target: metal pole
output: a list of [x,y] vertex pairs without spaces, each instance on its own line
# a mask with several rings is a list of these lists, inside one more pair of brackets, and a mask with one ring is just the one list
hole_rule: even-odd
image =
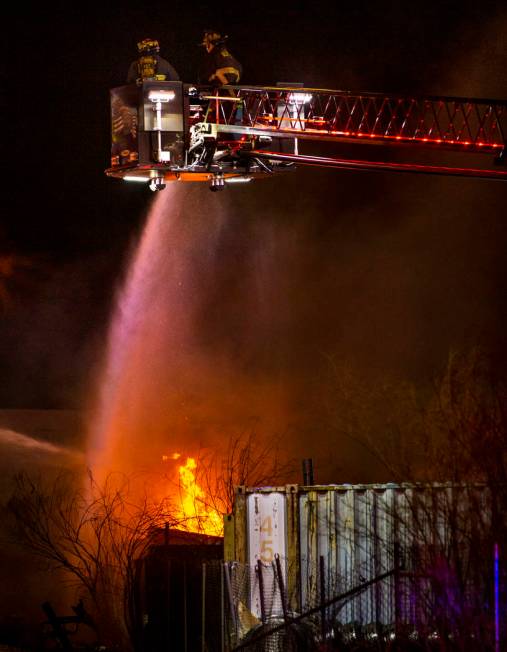
[[409,173],[419,173],[452,176],[498,179],[507,180],[507,171],[498,169],[462,168],[449,166],[429,165],[410,163],[400,163],[384,161],[354,160],[305,155],[299,155],[261,150],[250,150],[247,155],[252,158],[262,157],[272,160],[295,162],[322,167],[332,167],[340,169],[359,170],[386,170]]
[[306,486],[311,486],[314,484],[314,480],[313,461],[311,458],[306,458],[302,460],[303,480],[303,484]]
[[187,619],[187,585],[186,560],[183,563],[183,588],[184,596],[183,594],[184,608],[184,652],[188,652],[187,629],[188,624]]
[[[297,103],[294,99],[294,97],[293,96],[292,113],[292,117],[295,122],[291,122],[291,128],[296,129],[297,127],[297,120],[298,116]],[[299,154],[298,147],[298,141],[297,137],[295,138],[294,139],[294,155],[298,155]]]
[[256,568],[258,576],[259,588],[260,603],[261,611],[261,620],[262,624],[265,624],[266,620],[265,606],[264,585],[262,569],[263,567],[260,558],[257,563],[257,568]]
[[500,652],[500,624],[499,585],[499,544],[495,542],[494,547],[494,610],[495,632],[495,652]]
[[225,652],[225,614],[224,603],[225,599],[224,590],[224,570],[222,566],[220,566],[220,611],[221,645],[220,651]]
[[394,608],[395,632],[397,637],[398,635],[400,624],[400,614],[401,610],[400,605],[400,546],[399,542],[395,542],[394,545]]
[[202,607],[201,634],[201,651],[205,652],[206,648],[205,640],[206,640],[206,602],[206,565],[204,561],[202,564]]
[[277,578],[281,599],[284,618],[286,622],[288,618],[288,614],[286,598],[285,589],[281,566],[280,557],[276,552],[275,557],[276,572]]
[[322,643],[324,646],[326,639],[326,609],[324,605],[326,600],[325,579],[325,571],[324,556],[320,555],[319,560],[320,587],[320,604],[322,605],[321,614],[321,631]]
[[171,603],[171,561],[168,557],[167,562],[167,576],[166,603],[167,615],[166,622],[167,626],[166,631],[166,642],[169,646],[173,633],[172,628],[172,621],[174,617],[172,614]]
[[224,572],[230,607],[235,636],[237,636],[239,631],[238,626],[237,618],[234,604],[231,581],[230,578],[230,571],[228,563],[224,562],[223,566]]
[[155,129],[157,133],[157,161],[160,162],[161,160],[162,142],[161,137],[162,121],[161,117],[162,107],[162,103],[158,100],[155,107],[156,115],[156,124]]

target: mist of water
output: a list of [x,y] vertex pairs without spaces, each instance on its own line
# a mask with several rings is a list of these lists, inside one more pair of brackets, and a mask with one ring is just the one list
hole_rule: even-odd
[[11,449],[17,449],[21,451],[31,452],[35,454],[44,454],[62,456],[67,456],[71,458],[80,459],[83,454],[73,449],[57,445],[22,434],[12,430],[0,429],[0,446],[5,446]]
[[[259,262],[260,275],[266,274],[266,264],[259,260],[257,239],[247,245],[248,252],[239,252],[228,236],[232,220],[226,197],[217,197],[195,184],[173,184],[155,197],[144,230],[130,262],[112,317],[104,366],[99,382],[99,396],[88,439],[88,463],[98,478],[114,471],[129,473],[164,471],[162,459],[177,451],[183,454],[195,454],[203,447],[219,447],[230,437],[253,426],[262,415],[271,428],[285,420],[283,382],[264,379],[252,372],[248,342],[268,318],[268,301],[258,274],[253,272],[253,266]],[[254,265],[244,263],[250,255]]]

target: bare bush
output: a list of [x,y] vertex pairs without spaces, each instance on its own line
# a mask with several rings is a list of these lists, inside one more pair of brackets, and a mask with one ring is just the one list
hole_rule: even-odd
[[100,485],[89,472],[84,485],[73,473],[63,472],[51,481],[31,477],[24,472],[14,478],[14,490],[6,508],[11,527],[13,540],[47,562],[50,568],[64,571],[70,583],[76,588],[95,621],[100,642],[106,645],[118,645],[123,649],[139,649],[141,636],[137,595],[139,560],[144,557],[163,527],[207,531],[198,514],[213,513],[216,522],[221,523],[223,515],[231,510],[235,486],[239,484],[260,484],[280,479],[288,473],[289,465],[281,463],[275,447],[259,445],[254,434],[231,439],[223,453],[204,451],[198,456],[195,480],[202,490],[193,494],[196,514],[183,513],[177,497],[177,491],[157,503],[150,501],[145,493],[139,491],[139,482],[118,474],[110,476]]
[[406,522],[398,509],[392,515],[406,540],[401,542],[409,571],[427,583],[427,608],[433,623],[442,636],[456,636],[465,649],[471,649],[471,641],[484,642],[493,640],[492,624],[493,584],[493,552],[496,544],[503,550],[507,548],[507,387],[503,378],[495,373],[495,364],[479,347],[465,352],[451,352],[444,368],[429,386],[415,386],[402,380],[384,379],[379,383],[366,383],[348,370],[335,365],[333,371],[334,383],[327,415],[335,431],[358,442],[381,463],[388,475],[385,479],[408,483],[413,487],[406,495]]
[[295,463],[283,455],[275,444],[263,442],[254,432],[230,438],[224,452],[203,452],[199,458],[197,479],[202,485],[208,498],[209,506],[220,514],[226,514],[231,513],[235,495],[235,491],[238,486],[261,486],[282,484],[294,476]]
[[78,484],[72,474],[64,471],[48,484],[39,478],[35,480],[24,473],[15,476],[13,494],[8,503],[6,510],[9,517],[14,540],[46,561],[51,568],[64,570],[69,581],[85,599],[87,609],[91,611],[101,643],[108,645],[119,644],[124,648],[135,647],[138,639],[135,594],[137,562],[151,544],[154,535],[166,521],[175,525],[164,506],[150,503],[148,499],[131,501],[130,481],[124,476],[111,476],[100,486],[89,473],[85,487]]

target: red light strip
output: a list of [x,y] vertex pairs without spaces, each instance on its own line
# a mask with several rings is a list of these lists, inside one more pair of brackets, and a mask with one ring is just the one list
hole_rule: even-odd
[[[262,123],[256,126],[263,130],[267,130],[277,133],[297,136],[298,135],[310,134],[331,136],[364,139],[370,138],[385,141],[402,141],[408,143],[419,143],[443,145],[451,145],[470,149],[479,148],[483,151],[488,149],[493,150],[502,150],[505,144],[479,141],[477,142],[463,141],[452,139],[423,137],[421,136],[402,136],[398,135],[394,136],[370,132],[370,133],[351,131],[342,131],[306,128],[305,129],[291,128],[281,128],[276,125],[267,125]],[[311,119],[302,119],[298,122],[311,122]],[[276,120],[280,118],[268,118],[271,120]],[[256,125],[254,123],[251,128],[255,129]]]

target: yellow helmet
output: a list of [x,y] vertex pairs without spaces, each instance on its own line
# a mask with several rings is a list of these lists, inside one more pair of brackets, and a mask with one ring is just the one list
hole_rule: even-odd
[[217,45],[223,43],[227,40],[228,36],[223,36],[218,30],[214,29],[205,29],[203,35],[203,39],[201,45],[205,46],[209,44]]
[[154,39],[147,38],[137,43],[137,46],[139,53],[143,54],[158,53],[160,49],[159,42]]

